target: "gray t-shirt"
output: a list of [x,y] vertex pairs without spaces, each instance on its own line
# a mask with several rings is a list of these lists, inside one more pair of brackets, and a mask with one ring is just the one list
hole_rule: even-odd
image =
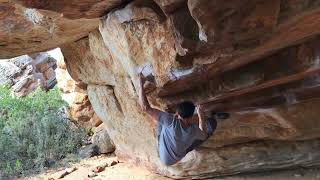
[[187,149],[197,140],[205,140],[206,136],[200,129],[196,124],[191,125],[187,127],[183,128],[180,120],[176,119],[173,114],[166,113],[162,111],[159,116],[158,123],[157,128],[158,126],[158,135],[159,149],[160,159],[164,164],[169,165],[173,165],[184,157],[187,153]]

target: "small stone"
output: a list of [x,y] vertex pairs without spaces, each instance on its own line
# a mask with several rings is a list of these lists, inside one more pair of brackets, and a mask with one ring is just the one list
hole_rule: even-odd
[[102,166],[107,167],[109,167],[109,165],[110,164],[106,163]]
[[76,170],[78,169],[75,167],[71,167],[73,168],[66,168],[65,171],[70,174],[71,173],[75,171]]
[[59,171],[53,174],[48,178],[50,179],[54,179],[52,180],[60,179],[67,175],[69,173],[65,170],[61,170],[63,171]]
[[110,166],[114,166],[114,165],[118,164],[118,162],[114,160],[110,163]]
[[90,171],[88,174],[88,177],[94,177],[98,175],[94,172]]
[[79,149],[78,154],[81,158],[89,158],[94,156],[99,155],[99,150],[97,146],[93,144],[86,146]]
[[109,136],[107,131],[103,123],[99,127],[95,128],[95,132],[93,136],[92,137],[92,143],[98,146],[100,153],[105,153],[105,154],[114,152],[115,148],[115,147],[112,141]]
[[294,177],[301,177],[303,175],[301,174],[294,174]]
[[102,172],[102,171],[106,168],[102,166],[98,166],[94,168],[93,171],[93,172],[98,173]]

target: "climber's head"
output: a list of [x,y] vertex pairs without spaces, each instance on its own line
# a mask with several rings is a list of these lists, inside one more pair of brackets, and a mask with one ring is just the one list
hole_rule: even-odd
[[185,102],[180,103],[177,105],[176,114],[180,116],[180,118],[184,119],[191,118],[193,115],[195,110],[195,106],[192,102],[188,101],[183,101]]

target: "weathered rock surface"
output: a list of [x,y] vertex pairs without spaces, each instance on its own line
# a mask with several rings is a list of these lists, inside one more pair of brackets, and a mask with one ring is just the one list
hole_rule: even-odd
[[21,4],[25,6],[25,7],[32,8],[48,10],[52,10],[52,11],[61,13],[66,17],[72,19],[76,19],[85,18],[90,19],[94,18],[98,18],[104,15],[104,14],[117,6],[121,5],[122,1],[123,0],[101,0],[81,1],[77,0],[61,1],[41,0],[43,1],[18,0],[13,0],[13,2]]
[[114,152],[115,148],[115,147],[111,139],[110,138],[106,129],[104,126],[104,124],[102,124],[94,130],[94,135],[92,137],[92,143],[98,146],[99,150],[99,152],[104,154],[109,153],[110,153]]
[[12,90],[12,94],[18,97],[22,97],[27,95],[32,92],[39,87],[45,90],[51,89],[56,83],[56,76],[54,70],[56,67],[56,60],[47,53],[45,52],[43,53],[35,54],[35,59],[32,59],[30,56],[26,55],[7,60],[0,61],[0,85],[8,84]]
[[[74,41],[87,35],[91,31],[97,28],[99,22],[98,19],[85,19],[81,18],[72,20],[64,17],[59,13],[51,11],[26,8],[9,0],[2,0],[0,3],[0,58],[9,58],[21,55],[44,51],[54,48],[64,43]],[[70,6],[65,8],[65,10],[70,12]],[[61,6],[64,4],[60,1],[56,4],[62,3]],[[53,3],[57,1],[49,1]],[[96,8],[92,7],[92,11]],[[27,1],[30,2],[37,2],[35,1]]]
[[94,156],[99,155],[99,149],[96,145],[92,144],[89,145],[84,147],[81,147],[78,151],[78,153],[79,157],[84,158],[89,158]]
[[[76,24],[70,37],[69,30],[55,32],[61,33],[61,37],[53,36],[44,47],[27,45],[25,49],[14,48],[13,39],[0,49],[1,56],[9,56],[25,51],[36,51],[42,48],[60,44],[67,64],[57,62],[65,74],[68,69],[70,75],[61,87],[71,102],[80,107],[87,107],[89,100],[96,114],[104,123],[109,135],[115,146],[118,157],[146,167],[160,174],[175,178],[202,178],[247,172],[303,166],[320,165],[320,142],[319,105],[320,39],[316,36],[320,35],[320,2],[311,0],[302,1],[276,0],[269,1],[251,0],[233,0],[228,2],[220,0],[175,0],[135,1],[126,6],[110,12],[102,18],[98,29],[95,19],[87,20],[79,18],[95,18],[102,15],[102,6],[92,11],[95,6],[106,2],[105,11],[117,5],[118,1],[102,1],[82,2],[69,11],[71,5],[74,1],[66,2],[30,1],[16,0],[23,5],[47,10],[33,10],[44,13],[55,11],[73,19],[61,19],[61,23],[65,21],[82,24],[81,29]],[[149,80],[146,86],[149,99],[153,106],[163,110],[173,111],[176,104],[184,100],[191,100],[198,104],[204,104],[207,117],[217,111],[229,111],[231,115],[229,119],[219,123],[216,133],[197,151],[192,151],[176,165],[168,167],[162,165],[159,159],[155,126],[146,114],[142,112],[138,103],[137,86],[137,73],[142,70]],[[14,23],[14,14],[9,13]],[[12,35],[12,31],[8,31],[5,35]],[[14,7],[24,8],[18,4]],[[78,95],[70,95],[76,91]],[[6,7],[13,5],[9,3]]]
[[[178,27],[171,18],[179,18],[178,14],[172,13],[167,21],[157,21],[150,9],[139,9],[133,5],[109,14],[100,27],[100,31],[106,46],[111,54],[110,61],[120,62],[127,75],[114,75],[116,84],[103,85],[89,84],[88,89],[89,97],[98,116],[104,121],[110,135],[116,146],[118,156],[128,159],[168,176],[179,178],[183,177],[202,178],[214,175],[220,175],[296,166],[308,166],[314,164],[318,164],[319,156],[316,152],[318,140],[308,140],[320,137],[318,129],[317,116],[318,101],[314,99],[317,89],[313,89],[309,96],[301,94],[303,90],[316,87],[318,83],[317,76],[312,77],[312,73],[318,72],[318,40],[283,50],[278,54],[269,58],[262,58],[261,61],[244,68],[223,74],[188,92],[180,92],[174,96],[160,93],[163,98],[157,98],[157,88],[168,88],[167,83],[175,82],[191,74],[192,79],[180,87],[187,87],[197,86],[197,78],[194,74],[194,69],[183,70],[188,64],[177,63],[178,56],[183,54],[183,48],[197,46],[205,52],[211,52],[205,48],[212,47],[213,54],[219,52],[219,47],[225,51],[219,53],[229,54],[249,51],[261,44],[253,42],[248,47],[231,50],[225,48],[230,47],[242,42],[249,43],[248,38],[256,39],[261,38],[262,43],[268,38],[273,38],[271,33],[278,23],[273,22],[278,17],[279,7],[272,7],[256,21],[266,20],[265,26],[260,34],[250,34],[248,29],[238,29],[248,34],[243,34],[245,39],[230,39],[226,41],[213,41],[214,37],[207,36],[208,44],[203,45],[197,41],[190,43],[190,39],[177,42],[177,33],[172,31],[172,25]],[[148,71],[154,75],[155,81],[151,83],[152,88],[149,97],[154,106],[163,109],[172,109],[176,103],[184,99],[191,99],[196,102],[206,102],[209,111],[217,109],[223,110],[227,108],[212,106],[226,103],[231,105],[231,119],[219,123],[217,133],[203,145],[203,150],[190,152],[177,166],[165,167],[159,162],[154,125],[150,122],[148,117],[142,112],[137,102],[137,94],[135,90],[135,80],[137,72],[146,63],[150,64]],[[214,58],[210,55],[210,61],[202,62],[198,59],[194,59],[194,67],[200,64],[200,69],[213,62]],[[153,44],[154,39],[159,43],[161,39],[157,40],[158,34],[166,41],[165,45],[160,47],[161,52],[168,53],[157,53],[157,44]],[[196,49],[191,49],[192,55],[185,54],[191,59],[197,54],[202,57]],[[235,17],[235,23],[229,27],[240,28],[236,26],[243,17]],[[245,95],[239,104],[232,104],[240,95]],[[157,28],[167,27],[165,37]],[[180,84],[172,84],[168,91],[175,88],[179,88]],[[283,150],[288,156],[279,156],[278,150]],[[231,34],[221,33],[228,37],[232,38]],[[290,148],[303,146],[307,149]],[[179,32],[180,37],[187,32]],[[270,32],[271,37],[268,37],[266,31]],[[307,140],[304,142],[295,142],[298,140]],[[311,161],[305,156],[312,156]],[[284,62],[275,66],[280,60]],[[249,105],[248,98],[253,101]],[[149,145],[142,147],[141,144]],[[298,156],[299,160],[295,161]]]
[[97,117],[93,110],[88,98],[87,91],[87,85],[83,83],[75,81],[69,74],[66,68],[66,65],[64,61],[64,57],[58,48],[55,53],[58,58],[58,67],[56,70],[58,86],[62,93],[62,97],[68,104],[68,111],[70,116],[72,120],[76,121],[80,125],[86,127],[95,127],[99,126],[102,122],[99,117]]

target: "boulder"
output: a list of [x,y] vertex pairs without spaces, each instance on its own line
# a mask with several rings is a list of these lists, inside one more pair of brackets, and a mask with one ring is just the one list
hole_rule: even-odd
[[99,152],[104,154],[109,153],[110,153],[114,152],[115,148],[113,143],[109,136],[107,131],[103,124],[102,124],[96,128],[93,136],[92,137],[92,143],[98,146],[99,150]]
[[18,97],[23,97],[27,95],[32,92],[39,87],[45,90],[49,90],[49,89],[53,88],[56,83],[56,76],[54,70],[56,67],[56,60],[47,53],[43,52],[38,54],[34,54],[34,59],[27,55],[25,55],[14,58],[8,60],[4,60],[0,62],[0,70],[1,76],[0,81],[0,85],[8,84],[12,90],[12,94]]
[[[80,1],[76,4],[72,1],[61,2],[12,0],[0,3],[4,13],[0,15],[4,20],[0,30],[1,45],[0,53],[2,57],[9,57],[55,47],[59,45],[65,57],[66,64],[58,62],[57,80],[63,79],[59,86],[67,102],[72,105],[70,113],[80,121],[90,122],[96,126],[102,123],[96,120],[101,119],[116,149],[115,153],[122,161],[129,161],[162,175],[173,178],[199,179],[225,175],[297,167],[307,167],[320,164],[319,100],[320,43],[320,5],[318,1],[307,0],[303,1],[281,0],[262,1],[258,0],[232,0],[227,2],[220,0],[177,0],[133,1],[96,1],[84,2]],[[204,106],[205,114],[208,118],[216,112],[229,112],[230,118],[218,123],[216,132],[198,149],[190,152],[174,166],[166,166],[161,163],[159,157],[156,126],[138,105],[137,74],[141,72],[149,78],[145,86],[148,98],[154,108],[173,113],[177,104],[185,100],[189,100]],[[44,77],[50,77],[50,69]],[[100,140],[100,133],[94,137]]]
[[95,145],[93,144],[91,144],[84,147],[81,147],[78,151],[78,153],[79,157],[83,158],[83,159],[92,157],[100,154],[99,152],[99,148]]
[[[0,14],[0,37],[1,41],[0,46],[0,58],[10,58],[22,55],[45,51],[56,47],[64,43],[74,41],[87,35],[89,32],[98,27],[99,20],[97,18],[91,19],[77,18],[73,20],[67,18],[62,14],[57,12],[46,10],[41,10],[32,8],[28,8],[16,3],[19,1],[12,0],[0,1],[1,16]],[[98,7],[93,6],[91,11],[95,12]],[[72,2],[67,9],[70,13],[70,5],[75,6]],[[63,3],[59,8],[64,7]],[[87,3],[85,6],[91,3]]]
[[0,61],[0,84],[2,85],[7,84],[12,85],[16,82],[14,82],[14,78],[20,75],[21,71],[21,69],[14,64],[14,63],[6,61]]
[[[75,121],[79,125],[86,127],[95,127],[99,126],[102,122],[95,114],[95,113],[88,98],[87,91],[87,84],[75,81],[69,74],[65,64],[63,55],[59,49],[55,54],[57,54],[57,58],[59,59],[58,63],[58,67],[55,71],[57,78],[58,86],[62,93],[63,100],[67,102],[69,106],[68,109],[68,113],[71,119]],[[68,54],[66,54],[66,58],[69,58]]]
[[[191,44],[177,43],[177,37],[172,28],[172,21],[158,21],[150,8],[138,8],[132,4],[125,8],[108,14],[99,27],[103,40],[111,55],[109,61],[115,61],[120,62],[126,75],[119,76],[115,75],[116,84],[88,84],[88,91],[89,98],[94,110],[104,123],[116,147],[116,154],[121,158],[135,163],[167,176],[177,178],[205,178],[213,176],[224,175],[288,167],[317,165],[319,160],[317,152],[312,150],[317,148],[319,133],[315,127],[319,126],[316,119],[318,115],[314,109],[318,107],[318,101],[312,98],[317,91],[318,76],[312,77],[318,67],[317,61],[318,55],[318,39],[302,45],[288,48],[258,62],[222,75],[189,91],[169,94],[170,90],[179,87],[197,86],[196,76],[201,73],[202,67],[215,61],[202,61],[203,65],[192,64],[194,68],[184,69],[185,64],[174,64],[178,55],[182,55],[179,46],[183,48]],[[174,104],[186,99],[201,103],[205,103],[209,111],[219,108],[225,108],[221,104],[225,103],[233,108],[242,108],[231,112],[230,118],[219,123],[215,135],[205,142],[198,151],[192,151],[176,165],[167,167],[162,164],[159,159],[155,126],[147,115],[141,111],[136,90],[136,81],[137,69],[141,70],[145,64],[149,64],[148,69],[154,77],[153,88],[149,93],[149,99],[154,107],[164,110],[174,110]],[[276,24],[274,20],[279,10],[277,6],[272,6],[270,11],[258,18],[257,21],[269,21],[262,27],[271,33]],[[245,39],[233,40],[224,44],[223,40],[214,44],[207,45],[219,49],[220,45],[227,46],[247,41]],[[243,35],[248,38],[252,37],[265,39],[265,33]],[[241,50],[245,51],[261,44],[252,43],[244,49],[231,50],[237,53]],[[159,43],[163,38],[167,44],[159,46],[153,44],[154,40]],[[193,83],[176,84],[172,83],[179,80]],[[283,63],[277,67],[272,66],[281,59]],[[113,66],[107,65],[107,69],[113,73]],[[168,89],[168,94],[161,94],[162,89]],[[279,156],[279,150],[288,156]],[[167,34],[161,34],[162,27]],[[239,99],[238,104],[231,98]],[[208,42],[214,37],[208,36]],[[259,9],[261,5],[252,7]],[[246,32],[251,30],[245,29],[240,29]],[[186,57],[193,58],[188,53]],[[304,147],[299,149],[289,147]],[[157,53],[158,46],[161,53]],[[234,74],[240,75],[235,78]],[[200,43],[196,41],[193,45]],[[228,37],[232,37],[222,32]]]

